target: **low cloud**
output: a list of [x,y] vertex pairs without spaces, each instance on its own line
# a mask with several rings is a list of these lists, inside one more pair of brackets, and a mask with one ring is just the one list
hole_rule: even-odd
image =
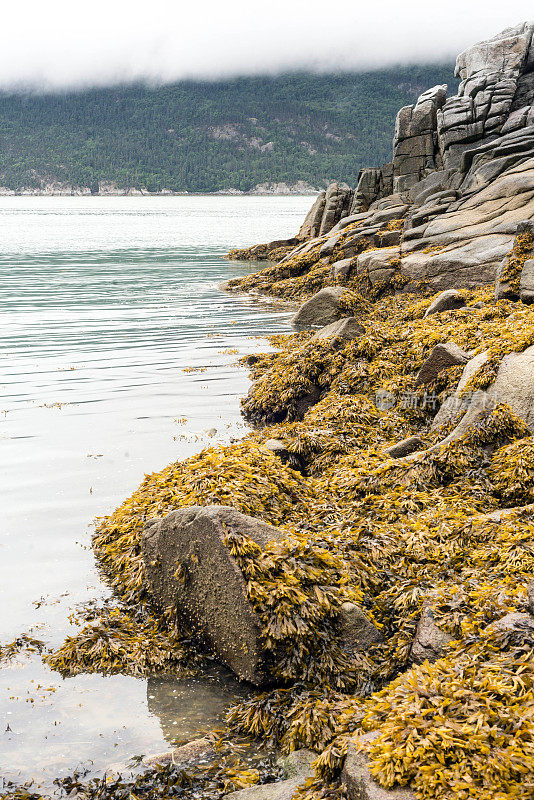
[[509,0],[505,3],[488,4],[486,0],[452,0],[439,4],[385,0],[368,3],[340,0],[334,3],[294,0],[260,2],[237,0],[193,2],[154,0],[147,2],[112,0],[74,3],[70,0],[28,0],[4,7],[0,29],[0,88],[8,89],[56,90],[110,85],[134,81],[158,84],[189,78],[214,79],[241,75],[272,74],[299,69],[330,71],[368,69],[400,63],[452,61],[459,52],[475,42],[532,16],[531,0]]

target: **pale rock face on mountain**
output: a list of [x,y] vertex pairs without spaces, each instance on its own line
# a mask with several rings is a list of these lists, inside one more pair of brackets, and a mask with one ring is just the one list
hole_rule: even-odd
[[[433,291],[482,285],[494,280],[497,267],[510,250],[519,223],[534,217],[534,22],[524,22],[466,50],[457,59],[456,74],[461,80],[457,96],[447,97],[447,86],[436,86],[423,93],[415,104],[401,109],[396,120],[392,162],[382,167],[362,170],[357,188],[352,190],[333,184],[318,197],[298,236],[302,239],[335,235],[351,222],[359,223],[345,253],[336,249],[338,259],[353,256],[361,239],[383,232],[388,213],[402,211],[403,225],[400,231],[400,271],[406,291],[414,290],[423,282]],[[397,245],[399,236],[396,231],[390,235]]]

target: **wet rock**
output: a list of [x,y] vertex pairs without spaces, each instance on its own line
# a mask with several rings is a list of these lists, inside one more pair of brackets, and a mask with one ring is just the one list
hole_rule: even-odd
[[230,507],[213,505],[203,507],[193,506],[172,512],[146,529],[143,535],[142,548],[150,592],[157,605],[163,610],[173,605],[203,643],[240,678],[260,686],[265,680],[263,666],[264,652],[260,641],[261,625],[247,597],[246,583],[235,560],[224,543],[225,536],[234,532],[249,537],[261,547],[282,537],[279,530],[261,521],[242,514]]
[[312,341],[339,340],[351,341],[360,337],[365,334],[365,327],[359,323],[355,317],[345,317],[322,328],[312,337]]
[[292,325],[306,327],[319,325],[323,326],[338,320],[343,317],[346,312],[341,308],[341,300],[346,290],[342,287],[326,287],[319,291],[303,304],[290,321]]
[[364,744],[372,741],[378,736],[380,732],[371,732],[349,743],[347,755],[341,777],[344,788],[349,800],[415,800],[415,795],[406,787],[390,789],[383,789],[372,776],[369,770],[369,759],[365,752],[358,751],[358,743]]
[[225,795],[228,800],[292,800],[297,788],[305,782],[308,778],[313,776],[314,772],[311,765],[317,756],[311,750],[303,749],[290,754],[282,763],[289,778],[283,781],[247,788]]
[[187,743],[164,753],[145,757],[142,763],[147,766],[164,765],[171,763],[179,767],[187,767],[199,764],[209,763],[215,759],[217,754],[215,749],[210,741],[204,737]]
[[519,288],[520,290],[520,299],[523,303],[528,304],[534,303],[534,257],[525,261],[522,271]]
[[469,354],[462,350],[459,346],[452,342],[438,344],[433,348],[429,356],[422,366],[417,375],[415,381],[415,387],[429,383],[434,380],[442,370],[455,366],[464,365],[470,360]]
[[386,450],[386,451],[391,458],[401,458],[414,452],[421,449],[423,446],[423,441],[419,436],[413,435],[397,443]]
[[435,623],[430,603],[423,604],[421,617],[419,621],[410,654],[411,663],[420,664],[427,660],[432,662],[444,655],[448,643],[452,641],[453,637],[441,630]]
[[337,629],[340,642],[345,649],[351,652],[365,652],[369,650],[371,646],[383,642],[384,638],[381,632],[374,624],[360,607],[353,603],[347,602],[342,604],[337,622]]
[[443,312],[443,311],[454,310],[465,306],[466,302],[464,297],[460,291],[453,289],[449,289],[440,293],[428,307],[425,313],[425,318],[433,314]]

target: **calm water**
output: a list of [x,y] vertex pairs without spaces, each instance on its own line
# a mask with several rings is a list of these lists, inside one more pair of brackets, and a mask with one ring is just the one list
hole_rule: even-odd
[[[192,454],[211,442],[226,442],[245,431],[239,415],[239,399],[248,389],[247,372],[234,364],[240,354],[266,348],[266,342],[253,337],[287,329],[288,313],[218,291],[217,283],[252,268],[222,260],[229,247],[294,234],[310,204],[310,198],[127,198],[0,198],[0,446],[2,450],[0,558],[0,642],[9,642],[24,631],[56,647],[70,630],[67,616],[76,603],[109,594],[96,572],[89,544],[93,517],[112,511],[139,483],[145,474]],[[116,677],[85,676],[63,680],[42,665],[38,656],[25,656],[0,671],[0,776],[13,779],[35,779],[42,784],[81,765],[91,765],[96,772],[136,754],[165,751],[170,740],[191,737],[217,720],[241,685],[217,673],[200,682],[178,683],[170,678],[145,680]]]

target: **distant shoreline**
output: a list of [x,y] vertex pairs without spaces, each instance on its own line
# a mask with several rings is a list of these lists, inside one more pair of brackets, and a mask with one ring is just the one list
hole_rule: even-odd
[[48,196],[67,197],[187,197],[195,196],[212,197],[222,196],[231,197],[285,197],[305,196],[314,197],[323,189],[311,187],[303,182],[294,186],[276,185],[272,188],[257,187],[247,192],[235,189],[221,190],[214,192],[196,192],[163,190],[158,192],[151,192],[134,188],[122,189],[114,187],[106,187],[103,191],[93,192],[87,187],[79,188],[47,186],[39,189],[29,188],[18,190],[13,190],[6,187],[0,187],[0,197],[29,197],[33,196],[44,197]]

